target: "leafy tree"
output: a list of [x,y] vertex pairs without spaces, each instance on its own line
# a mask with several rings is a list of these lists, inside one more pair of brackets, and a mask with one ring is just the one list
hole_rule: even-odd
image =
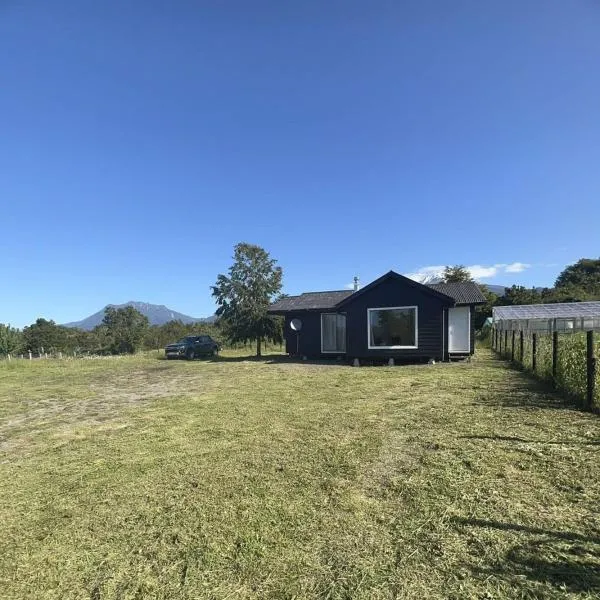
[[469,272],[464,265],[456,265],[454,266],[446,266],[443,271],[442,278],[445,283],[465,282],[469,282],[473,281],[473,280]]
[[600,259],[590,259],[582,258],[574,264],[566,267],[559,275],[555,283],[555,287],[557,290],[561,288],[570,288],[571,292],[576,289],[584,290],[589,293],[597,294],[600,293]]
[[3,356],[13,353],[21,348],[23,340],[21,331],[10,326],[0,323],[0,355]]
[[68,336],[68,329],[62,326],[58,325],[52,320],[47,320],[43,318],[38,318],[34,324],[24,328],[23,333],[24,349],[34,352],[39,352],[43,348],[46,352],[53,351],[63,351],[66,349]]
[[540,303],[542,300],[542,296],[540,291],[533,288],[527,288],[523,286],[514,285],[509,288],[506,288],[505,294],[497,300],[497,304],[505,306],[512,305],[523,305]]
[[101,325],[96,328],[97,335],[101,335],[105,332],[108,343],[107,349],[111,354],[135,353],[141,346],[149,325],[148,318],[131,306],[122,308],[108,307],[105,311],[105,315]]
[[261,345],[263,340],[270,340],[279,344],[282,340],[281,320],[268,315],[267,310],[272,300],[276,298],[282,287],[282,270],[262,247],[246,243],[240,243],[235,246],[234,262],[229,271],[229,276],[220,274],[215,285],[211,288],[218,305],[217,315],[219,315],[221,328],[228,340],[233,343],[256,341],[256,355],[261,356]]

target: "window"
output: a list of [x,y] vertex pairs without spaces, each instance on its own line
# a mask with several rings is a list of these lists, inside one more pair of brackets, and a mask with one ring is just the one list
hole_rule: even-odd
[[346,316],[343,314],[321,314],[321,351],[324,353],[346,353]]
[[417,348],[417,306],[407,307],[375,308],[368,309],[368,349],[392,349]]

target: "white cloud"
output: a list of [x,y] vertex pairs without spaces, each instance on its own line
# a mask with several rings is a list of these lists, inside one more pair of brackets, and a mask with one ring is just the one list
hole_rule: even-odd
[[[491,278],[503,273],[519,273],[531,267],[529,263],[515,262],[510,264],[500,263],[492,265],[471,265],[466,267],[472,277],[476,280],[486,279]],[[444,270],[444,266],[437,265],[435,266],[427,266],[420,268],[414,272],[405,275],[414,280],[422,282],[432,281],[432,279],[441,278]]]
[[348,290],[353,290],[354,288],[354,283],[348,283],[344,285],[344,288]]
[[496,276],[499,270],[503,265],[484,266],[480,265],[473,265],[466,267],[469,272],[473,278],[477,280]]
[[526,263],[516,262],[515,262],[505,266],[505,271],[508,273],[519,273],[531,267],[531,265]]

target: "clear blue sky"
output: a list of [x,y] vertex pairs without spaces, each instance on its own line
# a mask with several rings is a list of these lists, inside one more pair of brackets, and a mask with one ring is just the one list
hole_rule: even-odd
[[0,321],[22,326],[41,316],[63,322],[82,318],[108,304],[136,300],[158,303],[198,317],[215,310],[208,286],[229,267],[234,243],[245,240],[265,247],[282,264],[286,292],[343,288],[357,273],[364,284],[391,268],[407,274],[446,264],[465,263],[485,282],[550,286],[565,263],[600,255],[600,4],[594,0],[315,1],[53,0],[0,0],[0,134],[1,270]]

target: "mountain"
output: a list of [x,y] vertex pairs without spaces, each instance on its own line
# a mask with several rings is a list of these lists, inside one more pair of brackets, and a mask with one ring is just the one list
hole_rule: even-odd
[[504,296],[505,293],[508,286],[496,285],[488,284],[484,284],[490,292],[491,292],[499,296]]
[[131,306],[147,317],[151,325],[161,325],[174,320],[179,320],[186,324],[205,322],[213,322],[216,318],[214,315],[207,318],[196,318],[174,311],[163,305],[158,305],[133,301],[131,301],[124,304],[116,305],[111,304],[90,316],[79,321],[65,324],[64,326],[74,328],[78,328],[86,330],[91,330],[100,324],[103,320],[106,308],[110,307],[119,308]]

